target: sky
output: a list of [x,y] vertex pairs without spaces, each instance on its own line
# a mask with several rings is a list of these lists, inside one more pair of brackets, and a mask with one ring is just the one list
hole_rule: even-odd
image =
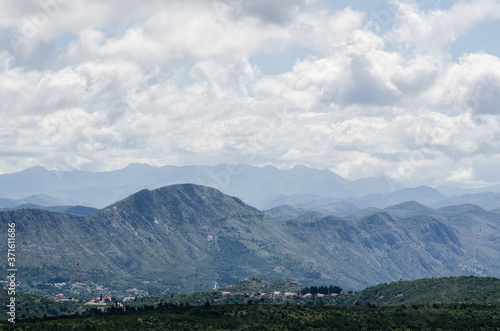
[[213,165],[221,163],[275,166],[284,170],[298,165],[331,170],[348,179],[385,176],[408,185],[441,185],[484,186],[500,183],[500,42],[500,0],[440,1],[373,0],[365,1],[294,0],[144,1],[39,0],[31,1],[2,0],[0,8],[0,173],[11,173],[38,165],[54,170],[106,171],[122,168],[131,163],[147,163],[153,165]]

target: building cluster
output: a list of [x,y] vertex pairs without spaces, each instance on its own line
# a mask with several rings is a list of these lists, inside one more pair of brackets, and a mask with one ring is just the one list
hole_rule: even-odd
[[133,294],[137,297],[137,296],[141,297],[144,296],[148,296],[148,292],[147,291],[135,288],[131,288],[133,289],[127,289],[126,292]]
[[62,293],[60,293],[55,295],[54,294],[54,299],[55,299],[59,301],[79,301],[79,299],[74,298],[70,298],[66,296]]
[[[284,292],[283,294],[279,291],[275,291],[272,293],[261,292],[255,293],[246,293],[244,296],[247,298],[252,298],[256,296],[260,297],[261,298],[268,298],[287,297],[292,297],[297,295],[296,293],[290,292]],[[231,292],[225,291],[220,292],[223,296],[227,296],[232,294]]]

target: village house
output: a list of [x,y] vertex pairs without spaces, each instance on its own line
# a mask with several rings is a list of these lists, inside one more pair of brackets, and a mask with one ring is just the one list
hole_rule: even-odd
[[127,297],[123,298],[122,302],[132,301],[135,300],[135,297]]
[[79,282],[76,282],[72,284],[72,287],[79,288],[86,288],[87,286],[87,284]]

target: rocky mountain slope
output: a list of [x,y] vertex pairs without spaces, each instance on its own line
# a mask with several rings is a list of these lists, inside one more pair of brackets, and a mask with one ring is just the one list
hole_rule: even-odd
[[297,217],[273,218],[235,198],[209,187],[191,184],[182,184],[163,187],[155,190],[143,190],[106,208],[85,217],[39,210],[13,210],[0,212],[0,224],[15,221],[18,235],[17,247],[20,278],[24,286],[29,287],[36,283],[71,281],[91,282],[121,288],[137,287],[156,294],[211,289],[217,281],[218,286],[228,285],[250,274],[273,280],[292,278],[303,284],[337,284],[346,289],[358,289],[378,283],[399,279],[410,279],[459,275],[500,276],[500,259],[497,249],[500,243],[500,227],[499,214],[486,211],[476,206],[467,205],[437,209],[432,209],[414,202],[397,205],[383,210],[374,209],[360,216],[340,217],[298,212]]

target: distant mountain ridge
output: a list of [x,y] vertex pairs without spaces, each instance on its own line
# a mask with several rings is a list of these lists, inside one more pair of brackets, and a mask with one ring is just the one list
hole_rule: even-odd
[[13,200],[15,199],[0,198],[0,208],[11,208],[16,207],[22,205],[30,204],[44,207],[62,205],[63,203],[62,201],[51,197],[46,194],[38,194],[30,196],[20,199]]
[[[367,207],[383,208],[409,200],[414,200],[431,207],[439,207],[469,203],[476,204],[487,210],[500,209],[500,193],[475,190],[473,194],[454,194],[450,188],[444,188],[446,195],[433,188],[424,186],[409,188],[404,188],[396,182],[386,177],[375,177],[350,181],[328,170],[320,170],[299,166],[286,170],[281,170],[271,166],[262,167],[222,164],[214,166],[167,166],[157,167],[144,164],[132,164],[124,168],[108,172],[66,171],[50,171],[38,166],[15,173],[0,175],[0,208],[10,208],[22,204],[11,200],[28,200],[34,196],[43,197],[58,202],[52,203],[28,201],[24,202],[43,206],[66,205],[79,205],[99,208],[103,208],[142,189],[153,189],[172,184],[192,183],[212,187],[232,196],[237,196],[245,202],[262,210],[269,209],[286,204],[296,207],[329,215],[345,216]],[[490,189],[500,192],[498,186]]]
[[[192,183],[216,188],[227,194],[240,197],[247,203],[264,209],[269,201],[282,194],[311,194],[319,196],[356,196],[363,192],[392,191],[395,184],[388,179],[382,180],[381,178],[365,180],[371,184],[363,186],[364,179],[351,182],[328,170],[321,170],[298,166],[288,170],[280,170],[272,166],[260,167],[241,165],[236,166],[222,164],[214,166],[170,166],[156,167],[145,164],[132,164],[124,168],[116,171],[96,173],[81,171],[49,171],[41,167],[33,167],[17,173],[0,175],[0,197],[12,199],[20,199],[26,196],[43,193],[61,200],[68,204],[76,204],[92,206],[101,208],[144,188],[153,189],[167,185],[186,183]],[[378,184],[373,186],[375,180]]]
[[17,231],[21,234],[17,246],[23,257],[20,261],[20,275],[26,284],[71,280],[118,286],[133,286],[155,293],[163,291],[180,292],[209,289],[216,283],[222,286],[232,283],[250,274],[273,280],[292,278],[304,284],[338,284],[344,288],[358,289],[372,284],[400,278],[407,279],[461,275],[500,276],[500,258],[496,252],[500,244],[500,218],[498,214],[469,205],[432,209],[415,202],[408,202],[381,210],[374,209],[359,216],[340,217],[298,212],[296,217],[275,218],[213,188],[192,184],[176,184],[153,190],[143,190],[92,214],[84,217],[31,209],[0,211],[0,224],[15,221]]

